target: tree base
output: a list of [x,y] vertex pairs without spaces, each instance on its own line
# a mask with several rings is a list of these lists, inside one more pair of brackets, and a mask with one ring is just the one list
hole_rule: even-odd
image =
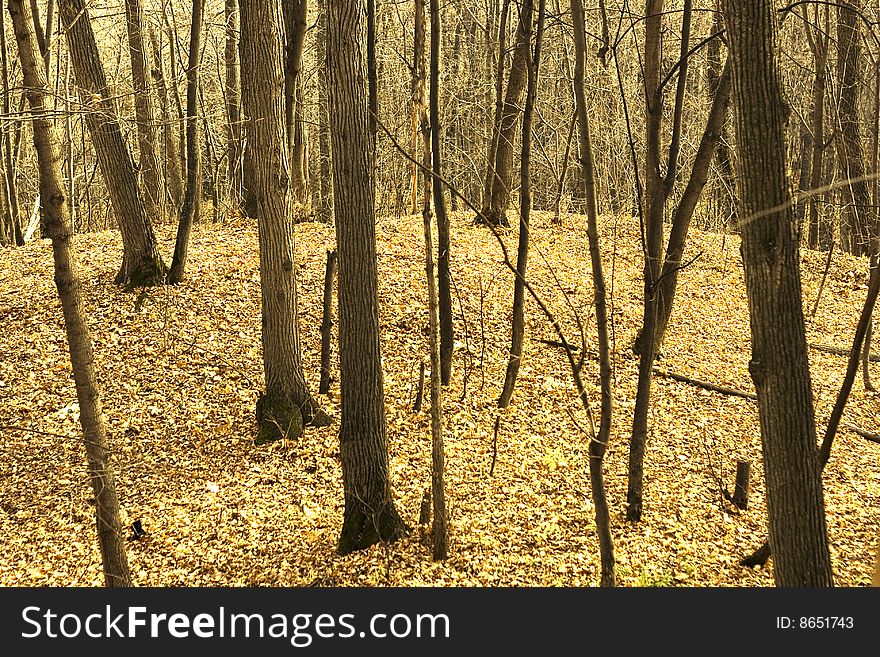
[[640,522],[642,515],[642,506],[641,501],[630,501],[627,506],[626,519],[631,522]]
[[480,213],[476,215],[473,221],[473,225],[484,225],[496,227],[502,227],[506,228],[510,226],[509,220],[504,210],[498,210],[490,208],[484,208]]
[[284,396],[264,394],[258,398],[256,406],[256,417],[259,427],[257,436],[254,442],[259,445],[277,441],[285,438],[296,439],[303,433],[303,419],[300,407]]
[[156,286],[166,284],[167,270],[160,256],[155,258],[145,258],[135,265],[124,262],[114,280],[115,284],[122,285],[129,290],[140,288]]
[[336,553],[343,555],[367,548],[378,543],[391,543],[409,534],[409,528],[398,515],[393,503],[390,499],[379,505],[377,511],[372,510],[364,501],[347,497],[343,524]]

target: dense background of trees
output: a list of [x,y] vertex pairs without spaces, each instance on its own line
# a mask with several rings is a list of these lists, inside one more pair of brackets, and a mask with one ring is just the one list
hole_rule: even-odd
[[[499,408],[510,403],[523,348],[523,306],[531,297],[553,323],[587,414],[592,412],[582,383],[584,359],[528,283],[529,221],[532,210],[587,215],[595,313],[599,340],[600,416],[591,433],[591,481],[602,550],[602,584],[614,585],[614,559],[601,466],[612,420],[608,322],[598,216],[626,214],[640,218],[643,256],[643,321],[633,348],[640,360],[638,389],[631,424],[628,520],[641,519],[643,462],[649,429],[653,368],[667,325],[674,321],[673,302],[690,226],[741,234],[752,325],[752,372],[760,412],[770,517],[770,536],[780,584],[831,584],[804,328],[798,249],[845,249],[878,275],[877,163],[880,156],[880,43],[875,32],[880,7],[865,1],[791,3],[646,0],[643,7],[615,0],[565,5],[558,0],[461,2],[283,1],[34,0],[11,3],[13,23],[1,23],[3,121],[0,131],[0,244],[19,245],[37,237],[119,228],[125,253],[115,282],[134,288],[183,281],[191,225],[241,214],[258,223],[265,391],[256,406],[260,443],[299,436],[305,426],[330,423],[305,383],[300,354],[293,224],[311,220],[335,222],[338,259],[342,461],[346,512],[338,548],[341,553],[396,539],[408,531],[391,498],[379,335],[375,216],[423,215],[431,296],[432,406],[440,405],[439,386],[454,377],[454,243],[447,210],[468,212],[490,241],[518,223],[517,260],[505,259],[515,278],[511,356]],[[435,408],[435,471],[436,558],[446,557],[440,414]],[[178,238],[169,272],[156,243],[154,224],[177,221]],[[852,348],[851,365],[870,342],[871,296]],[[49,193],[63,195],[63,212],[53,209]]]

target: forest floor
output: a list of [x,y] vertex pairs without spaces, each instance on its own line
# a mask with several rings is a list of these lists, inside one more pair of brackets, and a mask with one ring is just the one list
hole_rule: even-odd
[[[262,381],[256,227],[240,220],[194,227],[187,280],[182,285],[129,293],[112,284],[122,252],[115,230],[76,238],[125,524],[140,520],[146,535],[128,543],[134,582],[143,586],[483,586],[595,586],[598,582],[598,552],[587,466],[587,416],[576,398],[563,350],[539,341],[557,339],[546,317],[529,301],[524,359],[511,406],[501,412],[497,441],[492,440],[506,361],[513,278],[491,233],[462,214],[453,216],[452,266],[457,337],[452,385],[443,393],[450,536],[449,560],[434,563],[417,521],[423,492],[430,486],[430,422],[427,408],[412,412],[420,361],[428,361],[422,227],[420,217],[385,217],[378,223],[382,340],[391,475],[397,507],[413,530],[405,540],[342,557],[334,552],[344,510],[338,447],[338,383],[320,400],[337,424],[307,431],[301,439],[255,447],[254,406]],[[606,468],[619,582],[623,586],[772,586],[772,564],[752,570],[737,564],[766,538],[766,510],[755,402],[718,394],[658,376],[654,379],[643,522],[633,525],[624,520],[628,451],[637,369],[630,347],[641,318],[641,254],[637,221],[608,218],[602,227],[606,273],[613,304],[615,415]],[[102,578],[82,442],[48,240],[0,253],[0,586],[101,585]],[[750,392],[748,317],[737,236],[693,231],[686,259],[701,254],[681,275],[675,309],[658,368]],[[824,477],[828,530],[837,585],[861,586],[869,584],[880,522],[880,447],[842,427]],[[541,212],[533,220],[529,276],[570,339],[578,344],[576,310],[586,331],[585,376],[594,414],[598,412],[598,371],[584,217],[569,215],[557,226]],[[308,380],[317,389],[324,260],[334,241],[332,226],[302,223],[296,230],[303,363]],[[866,291],[867,261],[837,253],[815,317],[807,321],[808,341],[848,348]],[[809,350],[820,436],[845,372],[846,357]],[[865,392],[859,375],[843,423],[874,432],[880,431],[880,397]],[[752,487],[748,510],[740,513],[721,497],[718,481],[732,491],[738,458],[752,462]],[[804,306],[808,318],[821,280],[825,253],[803,253]],[[174,226],[157,227],[165,254],[173,250]],[[517,236],[514,229],[503,237],[514,255]]]

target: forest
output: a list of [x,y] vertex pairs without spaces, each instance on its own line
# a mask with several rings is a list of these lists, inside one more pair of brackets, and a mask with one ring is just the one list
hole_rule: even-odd
[[880,586],[880,353],[871,337],[880,282],[880,3],[863,0],[478,0],[5,0],[0,30],[0,586],[33,587],[855,587]]

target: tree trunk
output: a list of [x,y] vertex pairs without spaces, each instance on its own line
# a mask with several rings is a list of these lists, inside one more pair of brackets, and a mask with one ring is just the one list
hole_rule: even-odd
[[341,395],[340,458],[342,462],[345,509],[337,551],[342,554],[399,538],[408,530],[397,512],[391,495],[379,334],[378,282],[375,234],[374,148],[371,135],[362,34],[365,7],[362,0],[328,0],[328,71],[334,187],[338,257],[339,352]]
[[800,268],[796,232],[787,177],[782,92],[778,77],[776,60],[775,9],[770,1],[742,3],[725,0],[724,7],[733,72],[736,103],[736,128],[739,153],[738,186],[741,202],[742,254],[749,307],[752,353],[749,368],[757,393],[767,494],[770,544],[775,557],[774,578],[779,586],[832,586],[832,572],[827,541],[822,486],[816,442],[816,432],[801,299]]
[[839,93],[838,108],[840,135],[836,141],[841,178],[849,183],[840,188],[844,204],[841,225],[841,246],[847,251],[855,255],[868,254],[869,230],[871,219],[870,197],[865,174],[865,162],[860,133],[859,108],[861,34],[859,28],[860,24],[861,0],[844,0],[838,4],[837,38],[838,47],[837,72]]
[[257,401],[257,420],[260,426],[257,444],[285,438],[296,439],[305,425],[326,425],[330,420],[319,408],[309,391],[302,372],[298,327],[292,219],[289,214],[290,198],[282,96],[279,92],[283,79],[281,45],[281,14],[277,0],[242,0],[240,4],[241,20],[240,60],[242,69],[249,73],[242,78],[242,111],[245,117],[244,128],[247,146],[244,153],[245,213],[257,221],[259,237],[263,357],[266,392]]
[[537,94],[537,85],[544,18],[545,0],[539,0],[538,24],[535,39],[534,54],[532,54],[532,19],[522,21],[527,25],[526,42],[528,56],[526,60],[527,88],[525,105],[523,111],[521,138],[519,234],[511,327],[511,343],[508,362],[502,392],[498,401],[498,408],[507,408],[512,396],[522,356],[525,328],[525,287],[529,242],[529,226],[532,203],[531,176],[530,168],[532,119],[535,107]]
[[449,222],[442,180],[441,130],[440,123],[440,30],[440,10],[438,1],[431,0],[430,6],[431,20],[429,113],[430,112],[434,210],[436,215],[438,238],[438,253],[437,262],[440,335],[440,369],[442,385],[448,385],[451,378],[454,334],[452,311],[450,267],[450,241]]
[[[413,59],[411,81],[412,116],[412,137],[413,157],[415,161],[424,144],[423,137],[428,136],[428,147],[430,156],[430,128],[427,117],[427,95],[425,85],[426,76],[425,65],[426,35],[426,26],[424,0],[414,0]],[[420,192],[423,188],[423,180],[418,163],[414,161],[411,167],[411,193],[410,214],[418,213]],[[430,168],[431,164],[430,158],[423,163]],[[426,124],[429,132],[422,132]]]
[[199,84],[201,45],[201,30],[203,10],[203,0],[192,0],[192,12],[187,77],[187,102],[186,107],[187,115],[186,142],[187,182],[185,194],[181,208],[172,263],[168,275],[168,283],[175,284],[180,283],[185,276],[188,247],[192,225],[198,219],[201,202],[201,151],[198,135],[197,97]]
[[[442,400],[440,330],[438,295],[433,249],[431,200],[434,187],[431,173],[433,134],[439,126],[430,122],[425,101],[424,77],[425,31],[424,0],[415,0],[415,25],[414,68],[414,98],[419,97],[417,112],[423,166],[423,192],[422,211],[425,246],[425,263],[428,292],[429,329],[429,342],[431,377],[432,484],[430,497],[433,504],[433,524],[432,528],[433,556],[435,560],[447,559],[448,542],[447,511],[445,501],[445,459],[442,426],[443,421]],[[438,1],[431,0],[431,22],[432,80],[435,74],[434,43],[439,41],[440,31]]]
[[[1,139],[3,149],[2,156],[4,160],[4,178],[2,182],[5,186],[9,210],[13,240],[17,246],[23,246],[24,242],[21,224],[21,219],[15,171],[16,171],[12,145],[12,135],[4,129]],[[0,10],[0,64],[2,72],[3,111],[5,116],[10,116],[11,109],[10,104],[11,95],[9,81],[9,71],[6,39],[5,12]]]
[[690,225],[702,192],[706,184],[713,155],[718,153],[717,146],[723,133],[727,118],[731,86],[730,65],[726,65],[716,88],[716,92],[704,132],[693,163],[687,184],[673,212],[670,231],[661,270],[656,288],[657,322],[655,333],[655,353],[660,349],[672,311],[679,273],[683,265],[682,261]]
[[488,202],[482,209],[478,221],[496,226],[510,224],[505,212],[508,208],[513,177],[513,150],[520,100],[527,83],[527,60],[530,56],[528,35],[532,33],[532,24],[534,9],[533,0],[524,0],[521,7],[511,68],[504,100],[497,128],[494,156],[491,160],[492,171],[490,192],[483,195],[488,197]]
[[225,45],[224,54],[225,76],[225,96],[227,127],[227,176],[232,206],[239,209],[242,205],[243,193],[242,170],[242,135],[240,105],[241,100],[240,77],[238,54],[238,0],[225,0]]
[[[823,158],[826,145],[824,133],[824,110],[826,83],[826,70],[829,41],[828,33],[806,24],[808,40],[813,56],[815,70],[811,88],[812,106],[810,118],[812,136],[811,171],[810,189],[815,190],[822,186],[823,174]],[[809,200],[808,246],[812,249],[818,249],[820,241],[820,225],[819,206],[823,196],[815,193]]]
[[284,72],[285,128],[289,144],[291,175],[291,186],[292,200],[299,208],[298,212],[302,215],[302,207],[306,204],[308,196],[306,152],[302,116],[302,62],[305,37],[307,26],[307,0],[282,0],[286,40],[286,51]]
[[151,30],[150,37],[153,55],[152,77],[157,87],[159,103],[159,114],[162,125],[163,156],[161,160],[163,164],[163,175],[166,185],[164,202],[169,215],[176,213],[181,205],[184,192],[181,170],[181,159],[176,132],[176,121],[172,119],[169,109],[170,103],[168,87],[166,79],[164,62],[162,58],[162,51],[157,41],[155,33]]
[[584,71],[586,56],[586,40],[583,5],[581,0],[571,0],[571,7],[575,50],[574,87],[582,180],[586,203],[587,227],[593,282],[597,329],[597,344],[599,356],[601,403],[599,430],[591,435],[589,450],[589,463],[591,487],[600,550],[601,570],[600,584],[605,587],[615,587],[615,560],[610,518],[603,473],[604,459],[611,433],[613,407],[612,384],[612,367],[605,283],[599,240],[595,171],[592,150],[589,119],[584,86]]
[[[722,124],[718,138],[715,144],[715,159],[719,172],[720,184],[716,194],[716,199],[721,208],[723,219],[722,225],[736,225],[736,199],[735,180],[730,144],[731,140],[729,133],[726,117]],[[708,69],[707,73],[709,97],[711,102],[715,103],[724,68],[721,59],[722,38],[715,38],[707,45],[707,59]],[[720,0],[716,0],[715,4],[716,12],[713,18],[711,33],[716,34],[723,30],[723,16],[718,6]]]
[[165,267],[159,253],[151,222],[138,185],[135,167],[117,119],[86,6],[83,0],[60,0],[59,6],[68,41],[71,60],[84,104],[93,108],[85,113],[85,119],[106,184],[109,197],[122,235],[123,247],[123,262],[116,279],[116,283],[134,286],[162,284],[165,280]]
[[77,273],[75,253],[71,247],[72,234],[60,165],[63,159],[59,139],[54,131],[45,101],[50,93],[42,64],[39,59],[28,8],[21,0],[10,0],[9,5],[28,97],[33,114],[33,135],[38,158],[42,210],[52,240],[55,269],[55,280],[63,312],[88,463],[88,470],[95,501],[97,533],[102,557],[105,585],[109,587],[127,587],[132,585],[122,531],[119,508],[97,381],[91,340],[82,299],[81,283]]
[[155,148],[154,119],[152,96],[148,82],[147,55],[143,35],[143,22],[140,0],[125,0],[126,23],[134,91],[134,100],[138,134],[139,156],[139,171],[141,176],[144,200],[149,215],[161,221],[164,215],[161,172]]
[[[627,520],[635,521],[641,520],[643,489],[643,464],[648,431],[648,417],[658,309],[656,283],[660,276],[662,249],[664,207],[670,191],[669,179],[674,180],[674,165],[678,159],[672,157],[673,149],[670,145],[670,166],[665,179],[661,171],[660,141],[664,106],[664,91],[661,86],[661,37],[664,0],[646,0],[644,76],[645,84],[646,118],[645,189],[642,214],[644,223],[643,312],[642,328],[635,349],[640,355],[639,373],[629,454],[629,471],[627,501]],[[685,26],[689,27],[690,11],[682,15],[682,51],[686,52],[688,39],[684,36]],[[679,74],[679,89],[683,89],[687,60],[683,57]],[[673,132],[678,133],[679,127],[673,123]],[[676,111],[674,116],[680,120],[680,112]]]
[[317,97],[319,161],[318,172],[319,207],[317,211],[318,219],[325,223],[333,222],[333,195],[331,163],[331,152],[329,122],[329,107],[327,82],[327,13],[326,0],[319,0],[318,7],[318,16],[316,40],[316,58],[318,62],[317,79]]
[[[506,45],[507,37],[507,29],[510,0],[503,0],[500,12],[498,32],[498,51],[495,75],[494,115],[483,183],[482,207],[486,208],[490,206],[493,181],[495,176],[495,163],[502,113],[504,105],[504,74],[507,51]],[[487,28],[487,72],[490,67],[488,54],[490,50],[488,40],[489,31]]]

